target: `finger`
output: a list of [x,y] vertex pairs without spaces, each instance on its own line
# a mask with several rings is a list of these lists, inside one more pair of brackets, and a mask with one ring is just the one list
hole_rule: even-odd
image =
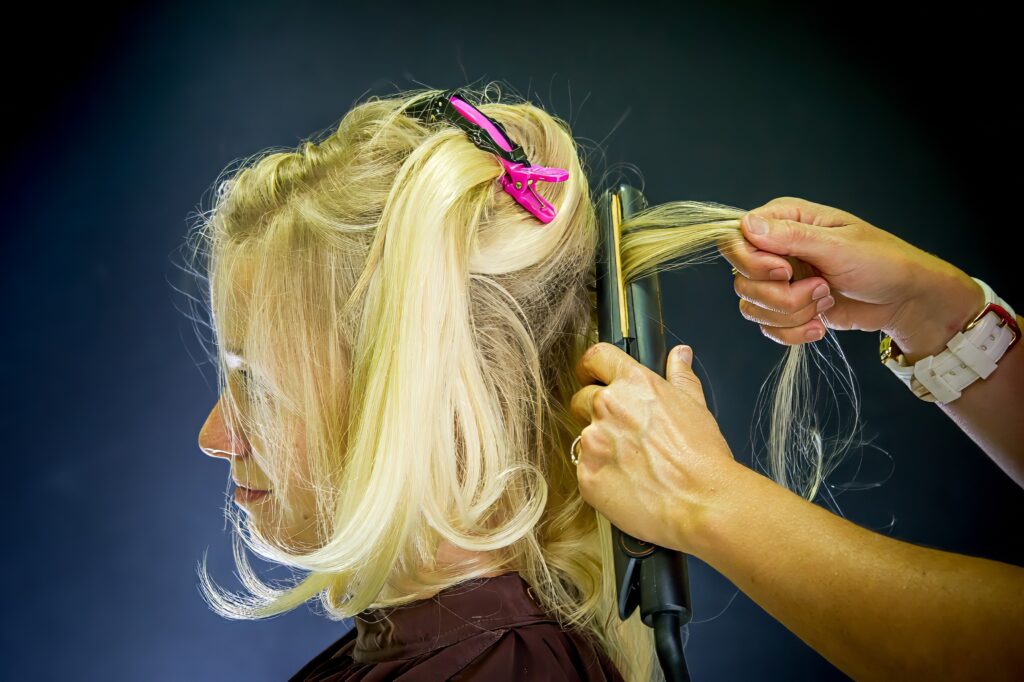
[[750,212],[768,218],[793,221],[806,224],[824,227],[838,227],[858,220],[855,216],[839,209],[800,198],[794,197],[778,197],[759,207],[751,209]]
[[792,256],[813,262],[827,259],[843,252],[844,242],[842,234],[833,227],[825,227],[808,224],[788,219],[774,219],[752,212],[746,214],[741,220],[741,230],[744,237],[758,249],[784,256]]
[[575,368],[577,377],[581,385],[587,385],[597,381],[606,385],[610,384],[617,377],[623,376],[626,371],[633,371],[636,367],[643,368],[643,366],[621,349],[607,342],[599,342],[588,349],[579,360]]
[[823,312],[820,316],[826,327],[835,330],[844,330],[859,329],[863,331],[878,331],[875,326],[865,326],[864,321],[877,315],[874,304],[854,300],[836,292],[832,294],[836,304],[833,308]]
[[739,304],[741,315],[746,319],[764,326],[786,328],[799,327],[814,319],[823,312],[828,310],[836,304],[832,296],[826,296],[825,298],[814,301],[802,309],[791,314],[781,313],[762,308],[744,299],[740,299]]
[[796,327],[784,328],[761,325],[760,328],[763,335],[776,342],[785,345],[797,345],[821,340],[824,336],[826,331],[824,323],[816,318],[805,324]]
[[692,349],[684,344],[675,347],[669,355],[666,370],[666,378],[670,384],[682,390],[699,403],[706,407],[706,401],[701,382],[692,370]]
[[728,239],[719,241],[718,246],[722,255],[735,269],[748,278],[763,280],[782,280],[789,281],[792,277],[792,269],[789,263],[784,257],[759,249],[745,239]]
[[827,280],[819,276],[812,276],[792,282],[757,281],[737,275],[734,279],[734,290],[740,298],[768,311],[785,315],[791,315],[802,311],[812,304],[830,296],[831,292]]
[[570,401],[570,411],[581,424],[589,425],[593,419],[593,409],[594,397],[598,392],[608,387],[592,384],[583,387],[573,395]]

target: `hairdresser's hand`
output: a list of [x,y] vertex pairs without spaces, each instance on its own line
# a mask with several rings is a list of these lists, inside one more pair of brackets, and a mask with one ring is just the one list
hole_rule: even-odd
[[981,288],[960,269],[842,210],[796,198],[782,197],[752,210],[742,219],[741,228],[746,241],[737,249],[723,249],[723,254],[738,271],[735,284],[743,316],[758,323],[766,336],[788,346],[821,339],[826,326],[835,329],[883,330],[894,338],[911,362],[936,352],[982,308],[985,299]]
[[590,348],[579,361],[575,370],[583,387],[571,399],[571,410],[583,425],[577,474],[582,497],[625,533],[657,545],[692,553],[702,529],[701,523],[715,496],[739,467],[707,406],[700,382],[691,369],[692,349],[680,345],[669,355],[665,380],[613,345],[599,342]]

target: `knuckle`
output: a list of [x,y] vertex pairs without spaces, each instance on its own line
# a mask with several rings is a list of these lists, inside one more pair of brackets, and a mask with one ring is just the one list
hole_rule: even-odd
[[771,340],[777,343],[783,343],[778,336],[777,331],[773,328],[762,324],[759,325],[762,335]]
[[791,329],[784,329],[768,327],[762,327],[762,333],[773,341],[781,345],[799,345],[801,341],[792,339],[795,330]]
[[749,282],[740,288],[738,292],[739,298],[752,306],[763,307],[767,307],[764,301],[765,293],[759,283]]
[[583,384],[589,384],[596,371],[596,366],[598,363],[597,356],[604,351],[603,346],[609,345],[603,342],[599,342],[587,348],[580,357],[576,364],[575,371],[577,380]]
[[802,308],[799,314],[795,320],[794,326],[802,325],[816,318],[818,314],[816,301],[811,301],[811,303]]
[[742,274],[737,274],[734,278],[734,291],[739,297],[743,298],[747,287],[746,279]]
[[798,328],[792,328],[781,331],[779,337],[782,344],[791,346],[794,345],[800,345],[804,343],[804,340],[800,337],[804,332],[802,327]]
[[570,400],[569,409],[571,414],[578,420],[583,421],[585,417],[582,407],[582,392],[576,392]]
[[643,382],[647,377],[646,368],[639,364],[631,364],[625,372],[626,379],[636,382]]
[[783,225],[786,232],[786,240],[790,245],[797,244],[803,241],[804,232],[798,222],[790,219],[780,219],[778,222]]
[[790,287],[784,296],[781,302],[779,311],[787,315],[792,315],[800,311],[806,306],[806,302],[802,301],[799,297],[794,288]]
[[580,446],[585,453],[589,454],[599,454],[602,452],[603,438],[601,437],[600,426],[593,424],[585,428],[581,432],[581,437]]
[[610,414],[614,398],[607,387],[603,387],[594,392],[592,400],[592,408],[595,416],[604,416]]
[[702,383],[699,377],[692,371],[690,372],[681,373],[680,378],[698,389],[702,389]]
[[593,363],[598,356],[607,352],[612,346],[608,342],[600,341],[590,346],[587,350],[586,350],[581,358],[580,362],[589,365]]
[[749,321],[764,325],[772,325],[774,321],[773,316],[774,311],[759,306],[746,300],[741,306],[741,314]]
[[781,196],[773,199],[766,204],[766,206],[790,205],[795,203],[799,204],[805,202],[803,199],[791,196]]
[[754,316],[751,309],[752,307],[748,301],[744,299],[740,299],[739,304],[739,309],[742,317],[749,321],[757,321]]
[[665,380],[662,376],[658,375],[653,372],[645,371],[639,379],[646,388],[646,393],[650,395],[657,395],[657,394]]
[[856,221],[842,226],[842,234],[850,240],[857,242],[866,240],[870,238],[872,231],[878,229],[863,222]]
[[790,206],[795,206],[801,209],[808,209],[816,206],[817,205],[805,198],[794,196],[787,196],[780,199],[780,203],[784,203]]

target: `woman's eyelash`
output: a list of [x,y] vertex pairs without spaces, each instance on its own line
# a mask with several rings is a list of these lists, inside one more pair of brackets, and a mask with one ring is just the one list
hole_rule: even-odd
[[236,381],[239,387],[246,390],[250,385],[252,377],[247,370],[239,368],[232,368],[227,375],[227,382],[229,386]]
[[236,370],[239,377],[241,383],[244,388],[249,389],[253,387],[253,378],[252,374],[248,370],[242,369]]
[[251,397],[257,393],[261,396],[269,396],[267,386],[250,371],[242,368],[234,370],[238,375],[240,384],[244,393],[247,397]]
[[229,386],[232,382],[230,378],[234,377],[238,400],[248,403],[256,400],[269,403],[273,394],[268,387],[259,376],[246,367],[233,367],[229,373]]

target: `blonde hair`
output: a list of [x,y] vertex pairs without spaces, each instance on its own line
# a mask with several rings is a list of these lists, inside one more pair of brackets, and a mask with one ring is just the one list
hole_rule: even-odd
[[[401,605],[497,570],[517,570],[541,603],[564,625],[594,637],[628,680],[660,679],[651,630],[640,622],[638,611],[624,623],[618,619],[609,522],[581,499],[567,449],[580,428],[567,407],[578,386],[573,367],[585,349],[597,341],[593,280],[597,233],[595,213],[579,150],[565,122],[526,102],[506,103],[490,85],[473,93],[482,111],[500,122],[533,163],[569,169],[568,181],[538,188],[559,212],[545,227],[496,186],[503,167],[453,126],[421,123],[402,112],[437,91],[403,93],[359,103],[323,139],[254,156],[218,184],[214,207],[200,220],[195,253],[206,258],[212,322],[221,350],[226,339],[239,341],[259,375],[238,386],[220,352],[217,361],[227,431],[261,443],[253,455],[275,483],[276,499],[287,505],[292,480],[315,495],[317,547],[278,545],[229,507],[238,570],[248,594],[230,594],[209,580],[204,557],[199,569],[201,592],[216,612],[230,619],[255,619],[281,614],[318,596],[330,619],[350,618],[366,609]],[[624,224],[623,256],[628,277],[694,260],[717,242],[739,239],[740,210],[707,203],[681,202],[652,209]],[[256,575],[241,548],[241,542],[263,558],[307,573],[288,584],[266,584]],[[486,556],[468,565],[446,566],[434,562],[440,540]],[[302,442],[308,479],[297,479],[296,443]]]

